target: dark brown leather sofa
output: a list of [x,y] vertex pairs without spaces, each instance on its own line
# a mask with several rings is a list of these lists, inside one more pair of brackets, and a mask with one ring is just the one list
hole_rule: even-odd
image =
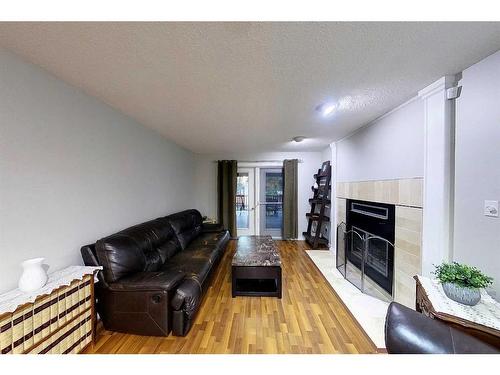
[[99,281],[96,285],[96,306],[105,328],[109,330],[143,335],[166,336],[171,332],[177,336],[185,336],[190,329],[201,302],[203,296],[209,285],[209,280],[223,254],[229,239],[229,233],[217,225],[203,225],[200,213],[196,210],[187,210],[171,215],[155,219],[129,228],[99,240],[94,244],[83,246],[80,251],[86,265],[103,266],[103,271],[98,274]]
[[398,303],[392,302],[389,306],[386,317],[385,328],[385,340],[388,353],[393,354],[488,354],[499,353],[495,348],[469,335],[438,321],[432,319]]

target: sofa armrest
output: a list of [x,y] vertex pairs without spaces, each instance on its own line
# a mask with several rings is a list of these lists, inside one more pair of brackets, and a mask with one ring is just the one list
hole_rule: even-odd
[[496,349],[481,341],[441,322],[430,318],[424,315],[393,301],[388,308],[385,325],[385,340],[388,353],[404,354],[476,354],[499,353]]
[[106,330],[150,336],[168,336],[172,328],[172,309],[169,304],[178,284],[184,279],[184,272],[141,272],[121,279],[116,282],[108,284],[108,287],[96,289],[97,309]]
[[193,277],[189,277],[184,280],[179,286],[176,291],[171,301],[171,305],[175,310],[179,310],[183,309],[189,316],[195,313],[197,307],[201,300],[202,294],[202,288],[199,281]]
[[[95,244],[91,244],[81,247],[81,253],[83,261],[86,266],[100,266],[96,254]],[[99,270],[97,274],[98,279],[100,283],[106,287],[108,286],[108,285],[104,277],[103,271]]]
[[222,225],[222,224],[217,223],[213,224],[205,223],[203,224],[202,225],[202,233],[206,233],[217,232],[223,231],[224,229]]
[[109,284],[109,289],[116,292],[123,291],[170,291],[177,287],[182,280],[184,279],[185,273],[180,271],[164,271],[162,272],[140,272],[130,276],[121,279],[116,282]]

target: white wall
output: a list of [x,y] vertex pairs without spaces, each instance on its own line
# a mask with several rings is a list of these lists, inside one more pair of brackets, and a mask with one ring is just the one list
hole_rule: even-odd
[[422,101],[417,98],[399,107],[348,137],[337,142],[337,182],[344,182],[422,177],[424,164],[424,107]]
[[455,166],[454,257],[456,261],[474,265],[495,278],[494,288],[498,300],[500,296],[500,218],[487,217],[483,215],[484,200],[500,200],[500,53],[500,51],[463,71],[461,84],[463,87],[461,97],[457,100]]
[[198,155],[196,169],[196,208],[205,215],[215,218],[217,217],[217,164],[213,161],[226,159],[229,160],[252,161],[267,160],[302,159],[303,163],[298,163],[298,202],[299,238],[303,238],[302,234],[307,228],[307,222],[305,214],[310,211],[310,205],[308,199],[312,197],[311,187],[314,183],[313,176],[321,166],[322,160],[322,152],[271,152],[269,153],[223,154],[213,155]]
[[330,146],[327,147],[321,151],[321,158],[322,162],[327,161],[331,161],[332,157],[332,151]]
[[0,293],[15,287],[21,271],[19,264],[24,259],[40,256],[46,257],[52,271],[72,264],[81,264],[80,246],[133,224],[193,206],[194,155],[93,98],[66,84],[35,66],[24,62],[4,50],[0,51]]

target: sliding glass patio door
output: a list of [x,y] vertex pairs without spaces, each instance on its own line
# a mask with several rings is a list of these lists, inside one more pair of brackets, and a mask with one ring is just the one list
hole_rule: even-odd
[[236,204],[236,214],[237,230],[238,236],[257,235],[269,235],[275,238],[282,238],[283,216],[283,169],[279,167],[253,167],[251,168],[239,167],[237,177]]
[[237,232],[238,236],[253,235],[255,234],[255,172],[254,168],[238,168],[237,178],[236,201],[236,212]]
[[259,235],[269,235],[280,239],[282,235],[283,215],[283,168],[260,168],[259,185]]

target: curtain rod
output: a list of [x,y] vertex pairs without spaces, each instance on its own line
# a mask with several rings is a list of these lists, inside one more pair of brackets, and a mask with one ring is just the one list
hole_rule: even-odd
[[[237,160],[237,162],[242,163],[281,163],[285,160],[283,159],[281,160]],[[303,160],[301,159],[297,159],[298,161],[298,163],[303,163]],[[212,162],[217,162],[220,160],[215,160]]]

